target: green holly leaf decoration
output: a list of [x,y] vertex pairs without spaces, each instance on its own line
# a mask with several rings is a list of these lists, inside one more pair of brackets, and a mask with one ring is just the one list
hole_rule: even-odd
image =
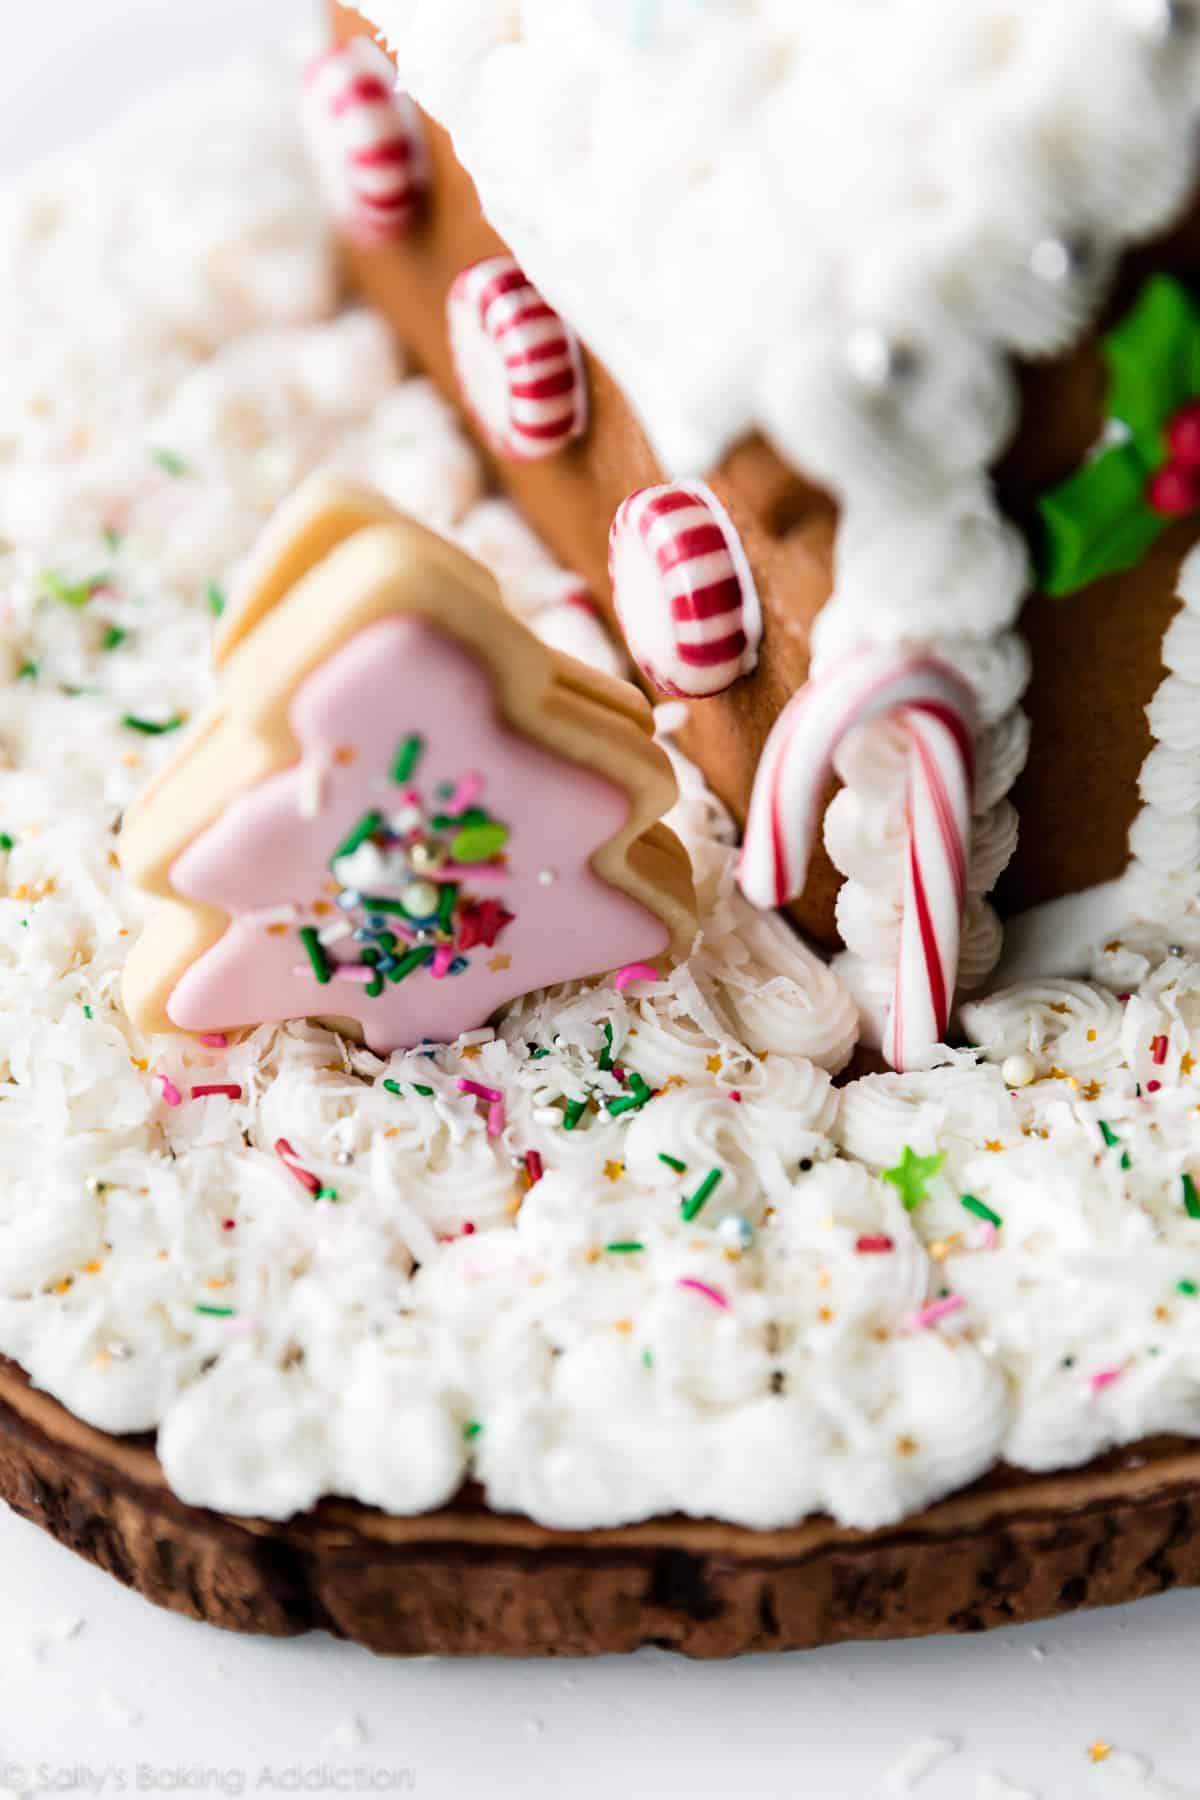
[[905,1145],[900,1164],[884,1172],[883,1178],[898,1189],[905,1209],[911,1212],[927,1198],[928,1183],[940,1170],[945,1160],[944,1154],[936,1154],[926,1157],[917,1156],[909,1145]]
[[1200,309],[1186,289],[1171,277],[1157,274],[1145,282],[1133,307],[1104,339],[1102,348],[1109,375],[1107,442],[1077,472],[1041,497],[1038,507],[1042,529],[1036,559],[1041,592],[1057,597],[1071,594],[1099,579],[1136,565],[1173,521],[1149,506],[1147,484],[1166,459],[1165,430],[1175,411],[1200,395]]

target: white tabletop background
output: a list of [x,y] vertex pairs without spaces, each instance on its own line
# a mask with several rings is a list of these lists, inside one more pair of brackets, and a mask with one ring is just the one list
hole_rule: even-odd
[[[319,1637],[291,1643],[235,1639],[157,1612],[0,1509],[0,1787],[98,1793],[413,1792],[424,1800],[573,1800],[610,1799],[870,1800],[888,1791],[883,1772],[914,1740],[936,1734],[954,1738],[960,1749],[916,1788],[920,1800],[974,1800],[979,1770],[999,1771],[1043,1800],[1083,1800],[1104,1790],[1086,1748],[1099,1737],[1152,1759],[1170,1794],[1200,1795],[1196,1682],[1200,1596],[1177,1594],[1132,1608],[974,1638],[858,1647],[704,1667],[658,1653],[587,1663],[387,1663]],[[233,43],[263,43],[308,19],[309,0],[0,0],[0,180],[14,176],[33,158],[92,132],[153,85],[223,59]]]

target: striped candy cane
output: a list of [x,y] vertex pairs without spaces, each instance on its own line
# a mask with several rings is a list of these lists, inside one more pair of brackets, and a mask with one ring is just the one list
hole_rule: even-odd
[[318,169],[336,219],[353,238],[365,245],[377,245],[402,237],[409,230],[428,187],[428,165],[420,119],[412,100],[395,89],[395,73],[385,53],[367,37],[358,37],[318,55],[307,67],[305,118]]
[[450,346],[463,398],[495,452],[515,460],[530,461],[554,456],[586,431],[588,420],[587,386],[580,348],[575,335],[542,298],[510,256],[497,256],[468,267],[454,281],[447,300]]
[[616,611],[633,659],[650,682],[664,694],[698,699],[720,693],[755,667],[762,631],[761,612],[755,581],[735,526],[711,489],[701,482],[679,482],[634,493],[618,509],[610,535],[609,565]]
[[760,763],[752,796],[738,882],[751,903],[766,908],[782,905],[803,890],[836,751],[851,729],[890,715],[903,721],[909,741],[905,875],[899,953],[884,1051],[894,1068],[905,1069],[945,1036],[956,984],[973,799],[975,706],[971,689],[954,671],[931,656],[888,647],[865,647],[837,660],[793,697],[775,724]]

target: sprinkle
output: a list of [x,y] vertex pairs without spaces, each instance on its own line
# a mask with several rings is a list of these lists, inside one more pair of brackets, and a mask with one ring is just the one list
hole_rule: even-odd
[[578,1125],[586,1110],[588,1103],[586,1099],[571,1101],[566,1107],[563,1116],[563,1130],[573,1131]]
[[495,1100],[489,1106],[487,1117],[487,1135],[491,1140],[500,1136],[505,1128],[506,1120],[505,1106],[503,1100]]
[[680,1160],[666,1153],[658,1153],[658,1160],[676,1172],[687,1173],[687,1164]]
[[985,1203],[969,1193],[961,1196],[960,1203],[964,1209],[997,1229],[1001,1228],[1003,1224],[1002,1217]]
[[223,614],[227,604],[225,591],[216,580],[211,580],[207,583],[205,591],[207,603],[211,614],[214,618],[220,618]]
[[718,1289],[700,1280],[690,1277],[682,1277],[677,1280],[676,1285],[695,1292],[708,1300],[716,1306],[722,1309],[728,1309],[729,1302],[726,1296]]
[[83,1007],[84,1017],[90,1021],[94,1018],[93,1010],[90,1005],[86,1004]]
[[1157,1066],[1162,1066],[1166,1062],[1169,1045],[1168,1037],[1164,1034],[1160,1034],[1152,1040],[1151,1048],[1153,1063]]
[[131,714],[124,714],[121,719],[121,725],[146,736],[157,736],[169,734],[181,728],[186,722],[184,715],[175,715],[163,721],[154,721]]
[[234,1101],[240,1101],[242,1097],[242,1089],[240,1085],[230,1083],[228,1084],[205,1084],[193,1086],[191,1090],[191,1096],[194,1100],[209,1097],[226,1097]]
[[619,1241],[610,1243],[605,1246],[606,1252],[613,1254],[629,1254],[644,1251],[644,1245],[638,1241]]
[[1098,1764],[1105,1762],[1111,1754],[1112,1746],[1102,1739],[1096,1739],[1088,1748],[1088,1756],[1093,1763]]
[[618,991],[622,991],[635,981],[644,980],[656,980],[660,979],[658,970],[648,963],[639,962],[625,965],[615,975],[614,984]]
[[197,1314],[217,1318],[231,1318],[235,1316],[235,1309],[228,1307],[222,1307],[205,1304],[196,1304],[194,1310]]
[[608,1160],[604,1166],[604,1174],[609,1181],[615,1182],[623,1178],[625,1171],[625,1163],[620,1160]]
[[39,673],[40,664],[37,659],[30,658],[25,660],[18,669],[18,679],[26,679],[31,680],[36,679]]
[[728,1098],[733,1102],[741,1104],[742,1096],[740,1090],[732,1089],[728,1091]]
[[913,1329],[927,1329],[941,1320],[962,1309],[967,1303],[962,1295],[951,1295],[930,1303],[913,1315],[911,1322]]
[[1196,1184],[1192,1176],[1185,1172],[1181,1177],[1184,1207],[1188,1217],[1194,1219],[1200,1219],[1200,1196],[1197,1192]]
[[484,784],[482,775],[476,772],[472,772],[463,776],[452,792],[449,802],[450,813],[462,813],[471,808],[482,792]]
[[442,980],[449,974],[452,965],[456,958],[456,953],[453,945],[439,945],[436,949],[430,967],[430,972],[433,979]]
[[466,1423],[463,1428],[463,1436],[466,1441],[471,1441],[481,1434],[483,1428],[482,1424],[477,1421],[473,1420]]
[[473,1096],[493,1104],[502,1102],[503,1098],[501,1091],[487,1087],[470,1079],[459,1077],[456,1084],[459,1091]]
[[109,526],[104,528],[102,535],[107,548],[114,553],[120,549],[124,540],[121,531]]
[[102,648],[106,651],[112,651],[120,647],[126,640],[128,634],[123,628],[113,625],[106,630],[102,639]]
[[708,1172],[695,1192],[690,1198],[685,1198],[681,1205],[681,1219],[689,1223],[696,1218],[723,1177],[723,1170],[715,1168]]
[[199,1042],[206,1047],[223,1049],[228,1047],[229,1041],[227,1034],[223,1032],[208,1032],[199,1034]]
[[165,1074],[159,1074],[154,1078],[160,1083],[163,1099],[168,1106],[174,1108],[182,1105],[182,1097],[177,1087]]
[[95,595],[109,585],[109,578],[105,575],[99,575],[79,583],[69,583],[55,571],[46,571],[41,578],[41,592],[43,596],[76,609],[83,609]]
[[1156,1079],[1149,1079],[1146,1084],[1146,1093],[1154,1093],[1161,1090],[1162,1083]]
[[0,832],[0,850],[7,852],[11,851],[14,846],[14,840],[11,835],[5,832]]
[[277,1155],[299,1183],[313,1196],[319,1195],[322,1184],[314,1174],[300,1166],[295,1150],[286,1139],[281,1138],[276,1141],[274,1148]]
[[331,969],[317,932],[313,927],[302,927],[298,934],[308,957],[313,976],[320,985],[327,985],[331,979]]
[[1195,1282],[1189,1279],[1182,1279],[1176,1285],[1176,1291],[1182,1295],[1190,1297],[1195,1296],[1200,1290]]
[[905,1145],[900,1164],[883,1172],[883,1178],[898,1188],[906,1211],[912,1211],[926,1199],[928,1182],[939,1172],[945,1160],[944,1154],[936,1154],[926,1157],[917,1156],[909,1146]]
[[322,1184],[318,1188],[314,1197],[316,1201],[327,1201],[335,1204],[339,1198],[337,1190]]
[[424,748],[423,741],[418,735],[413,734],[405,738],[397,750],[391,772],[391,779],[402,786],[410,780],[418,764]]
[[[1098,1125],[1106,1146],[1110,1148],[1119,1145],[1121,1140],[1106,1121],[1102,1119],[1097,1121]],[[1127,1170],[1132,1166],[1127,1152],[1123,1151],[1120,1160],[1121,1169]]]
[[335,853],[331,860],[334,864],[345,857],[349,857],[370,837],[382,830],[384,822],[379,812],[371,810],[361,818]]
[[613,1048],[613,1031],[611,1022],[605,1021],[603,1025],[604,1047],[599,1054],[598,1065],[601,1071],[611,1071],[613,1064],[612,1052]]
[[1090,1380],[1090,1386],[1093,1392],[1099,1392],[1110,1386],[1120,1378],[1122,1370],[1118,1368],[1111,1368],[1096,1373]]
[[435,950],[433,945],[417,945],[387,971],[387,977],[390,982],[397,983],[405,979],[417,969],[432,960]]
[[855,1248],[858,1254],[875,1254],[888,1253],[894,1250],[894,1242],[891,1237],[885,1234],[863,1234],[856,1239]]
[[524,1163],[530,1186],[534,1185],[542,1179],[544,1174],[543,1162],[540,1153],[535,1150],[531,1150],[525,1153]]
[[179,454],[166,448],[153,448],[150,452],[151,460],[171,478],[178,479],[185,477],[190,473],[189,465]]

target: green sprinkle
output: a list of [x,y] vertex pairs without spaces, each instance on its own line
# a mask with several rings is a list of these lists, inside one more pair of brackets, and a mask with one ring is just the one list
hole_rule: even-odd
[[936,1154],[926,1157],[917,1156],[909,1146],[905,1145],[900,1164],[884,1172],[883,1177],[899,1190],[905,1210],[912,1211],[926,1199],[928,1182],[940,1171],[945,1159],[944,1154]]
[[400,917],[406,919],[412,916],[402,902],[389,898],[367,895],[362,895],[362,907],[366,912],[379,915]]
[[471,1441],[480,1435],[483,1429],[482,1422],[471,1420],[463,1426],[463,1436],[466,1441]]
[[228,1318],[235,1316],[235,1309],[228,1307],[222,1307],[205,1304],[197,1304],[193,1310],[198,1314],[218,1318]]
[[1188,1217],[1194,1219],[1200,1219],[1200,1200],[1194,1179],[1189,1173],[1184,1173],[1181,1178],[1182,1182],[1184,1207]]
[[607,1252],[617,1254],[636,1253],[644,1250],[644,1245],[637,1241],[618,1241],[607,1244],[605,1248]]
[[1191,1297],[1196,1295],[1200,1290],[1195,1282],[1188,1279],[1182,1279],[1176,1285],[1176,1290],[1182,1295]]
[[565,1109],[563,1119],[563,1129],[569,1131],[576,1129],[586,1110],[588,1103],[586,1099],[571,1101]]
[[402,1096],[403,1092],[401,1084],[390,1078],[385,1078],[382,1083],[385,1090],[397,1096]]
[[338,1190],[325,1185],[321,1185],[314,1197],[314,1201],[327,1200],[335,1203],[339,1200]]
[[414,734],[404,739],[397,751],[391,773],[392,780],[399,784],[407,783],[414,773],[424,748],[422,738]]
[[[402,1096],[403,1090],[401,1084],[391,1079],[385,1079],[382,1084],[386,1090],[398,1096]],[[426,1098],[433,1097],[434,1089],[428,1086],[413,1083],[413,1091],[422,1097]]]
[[610,1116],[616,1118],[639,1108],[639,1103],[636,1097],[629,1095],[623,1095],[605,1102],[606,1110]]
[[509,828],[497,822],[488,823],[470,826],[459,832],[452,842],[450,848],[450,858],[457,863],[476,863],[489,861],[504,848],[509,836]]
[[991,1208],[987,1204],[970,1194],[963,1194],[960,1199],[960,1203],[964,1209],[999,1229],[1003,1224],[1002,1218]]
[[108,575],[100,574],[82,582],[70,583],[55,571],[45,571],[41,578],[41,593],[45,597],[76,609],[81,609],[87,605],[97,591],[106,586],[109,580]]
[[[1101,1118],[1098,1124],[1105,1143],[1110,1148],[1119,1145],[1121,1141],[1119,1137],[1107,1122]],[[1132,1166],[1127,1152],[1122,1151],[1120,1166],[1123,1170],[1127,1170]]]
[[177,453],[165,448],[153,448],[150,453],[152,461],[169,476],[175,479],[183,478],[191,472],[188,463]]
[[446,883],[440,886],[437,916],[439,927],[444,931],[448,931],[459,891],[457,883]]
[[86,1004],[83,1007],[83,1011],[86,1018],[90,1021],[93,1019],[93,1010],[90,1005]]
[[169,734],[183,727],[186,722],[184,715],[176,715],[164,721],[149,720],[132,714],[124,714],[121,719],[122,726],[148,736],[156,736]]
[[648,1369],[653,1367],[653,1357],[652,1352],[648,1349],[642,1350],[642,1359],[643,1365]]
[[125,538],[122,533],[111,527],[106,527],[103,532],[103,536],[106,547],[113,553],[119,551]]
[[0,850],[7,852],[12,850],[14,846],[14,840],[7,832],[0,832]]
[[598,1066],[603,1071],[610,1071],[613,1065],[612,1051],[613,1047],[613,1032],[611,1022],[605,1021],[603,1027],[603,1032],[605,1043],[599,1057]]
[[214,580],[210,580],[206,585],[205,593],[210,612],[214,618],[219,618],[223,615],[226,605],[226,594],[221,584]]
[[117,626],[110,626],[104,634],[102,641],[102,648],[106,651],[112,651],[120,647],[126,640],[128,634],[124,629]]
[[310,926],[301,928],[299,934],[315,978],[320,985],[328,985],[332,977],[328,961],[316,929]]
[[688,1170],[686,1163],[666,1153],[658,1153],[658,1160],[678,1173],[684,1173]]
[[33,680],[38,677],[40,666],[38,659],[27,659],[18,669],[18,679],[27,680]]
[[630,1071],[629,1076],[629,1082],[640,1107],[645,1104],[652,1098],[652,1091],[641,1075],[635,1071]]
[[415,946],[387,972],[387,979],[394,984],[405,979],[416,970],[431,960],[435,953],[435,946],[427,944]]
[[335,862],[351,855],[370,837],[382,828],[383,820],[378,811],[371,811],[361,818],[337,850],[331,860]]
[[443,812],[432,815],[431,824],[435,830],[441,831],[488,823],[488,815],[481,807],[471,807],[458,814],[450,814]]
[[543,1047],[531,1049],[530,1054],[531,1060],[539,1060],[549,1055],[550,1049]]
[[704,1178],[694,1194],[681,1203],[681,1216],[683,1221],[689,1223],[695,1219],[703,1208],[722,1179],[724,1173],[719,1169],[712,1169]]

